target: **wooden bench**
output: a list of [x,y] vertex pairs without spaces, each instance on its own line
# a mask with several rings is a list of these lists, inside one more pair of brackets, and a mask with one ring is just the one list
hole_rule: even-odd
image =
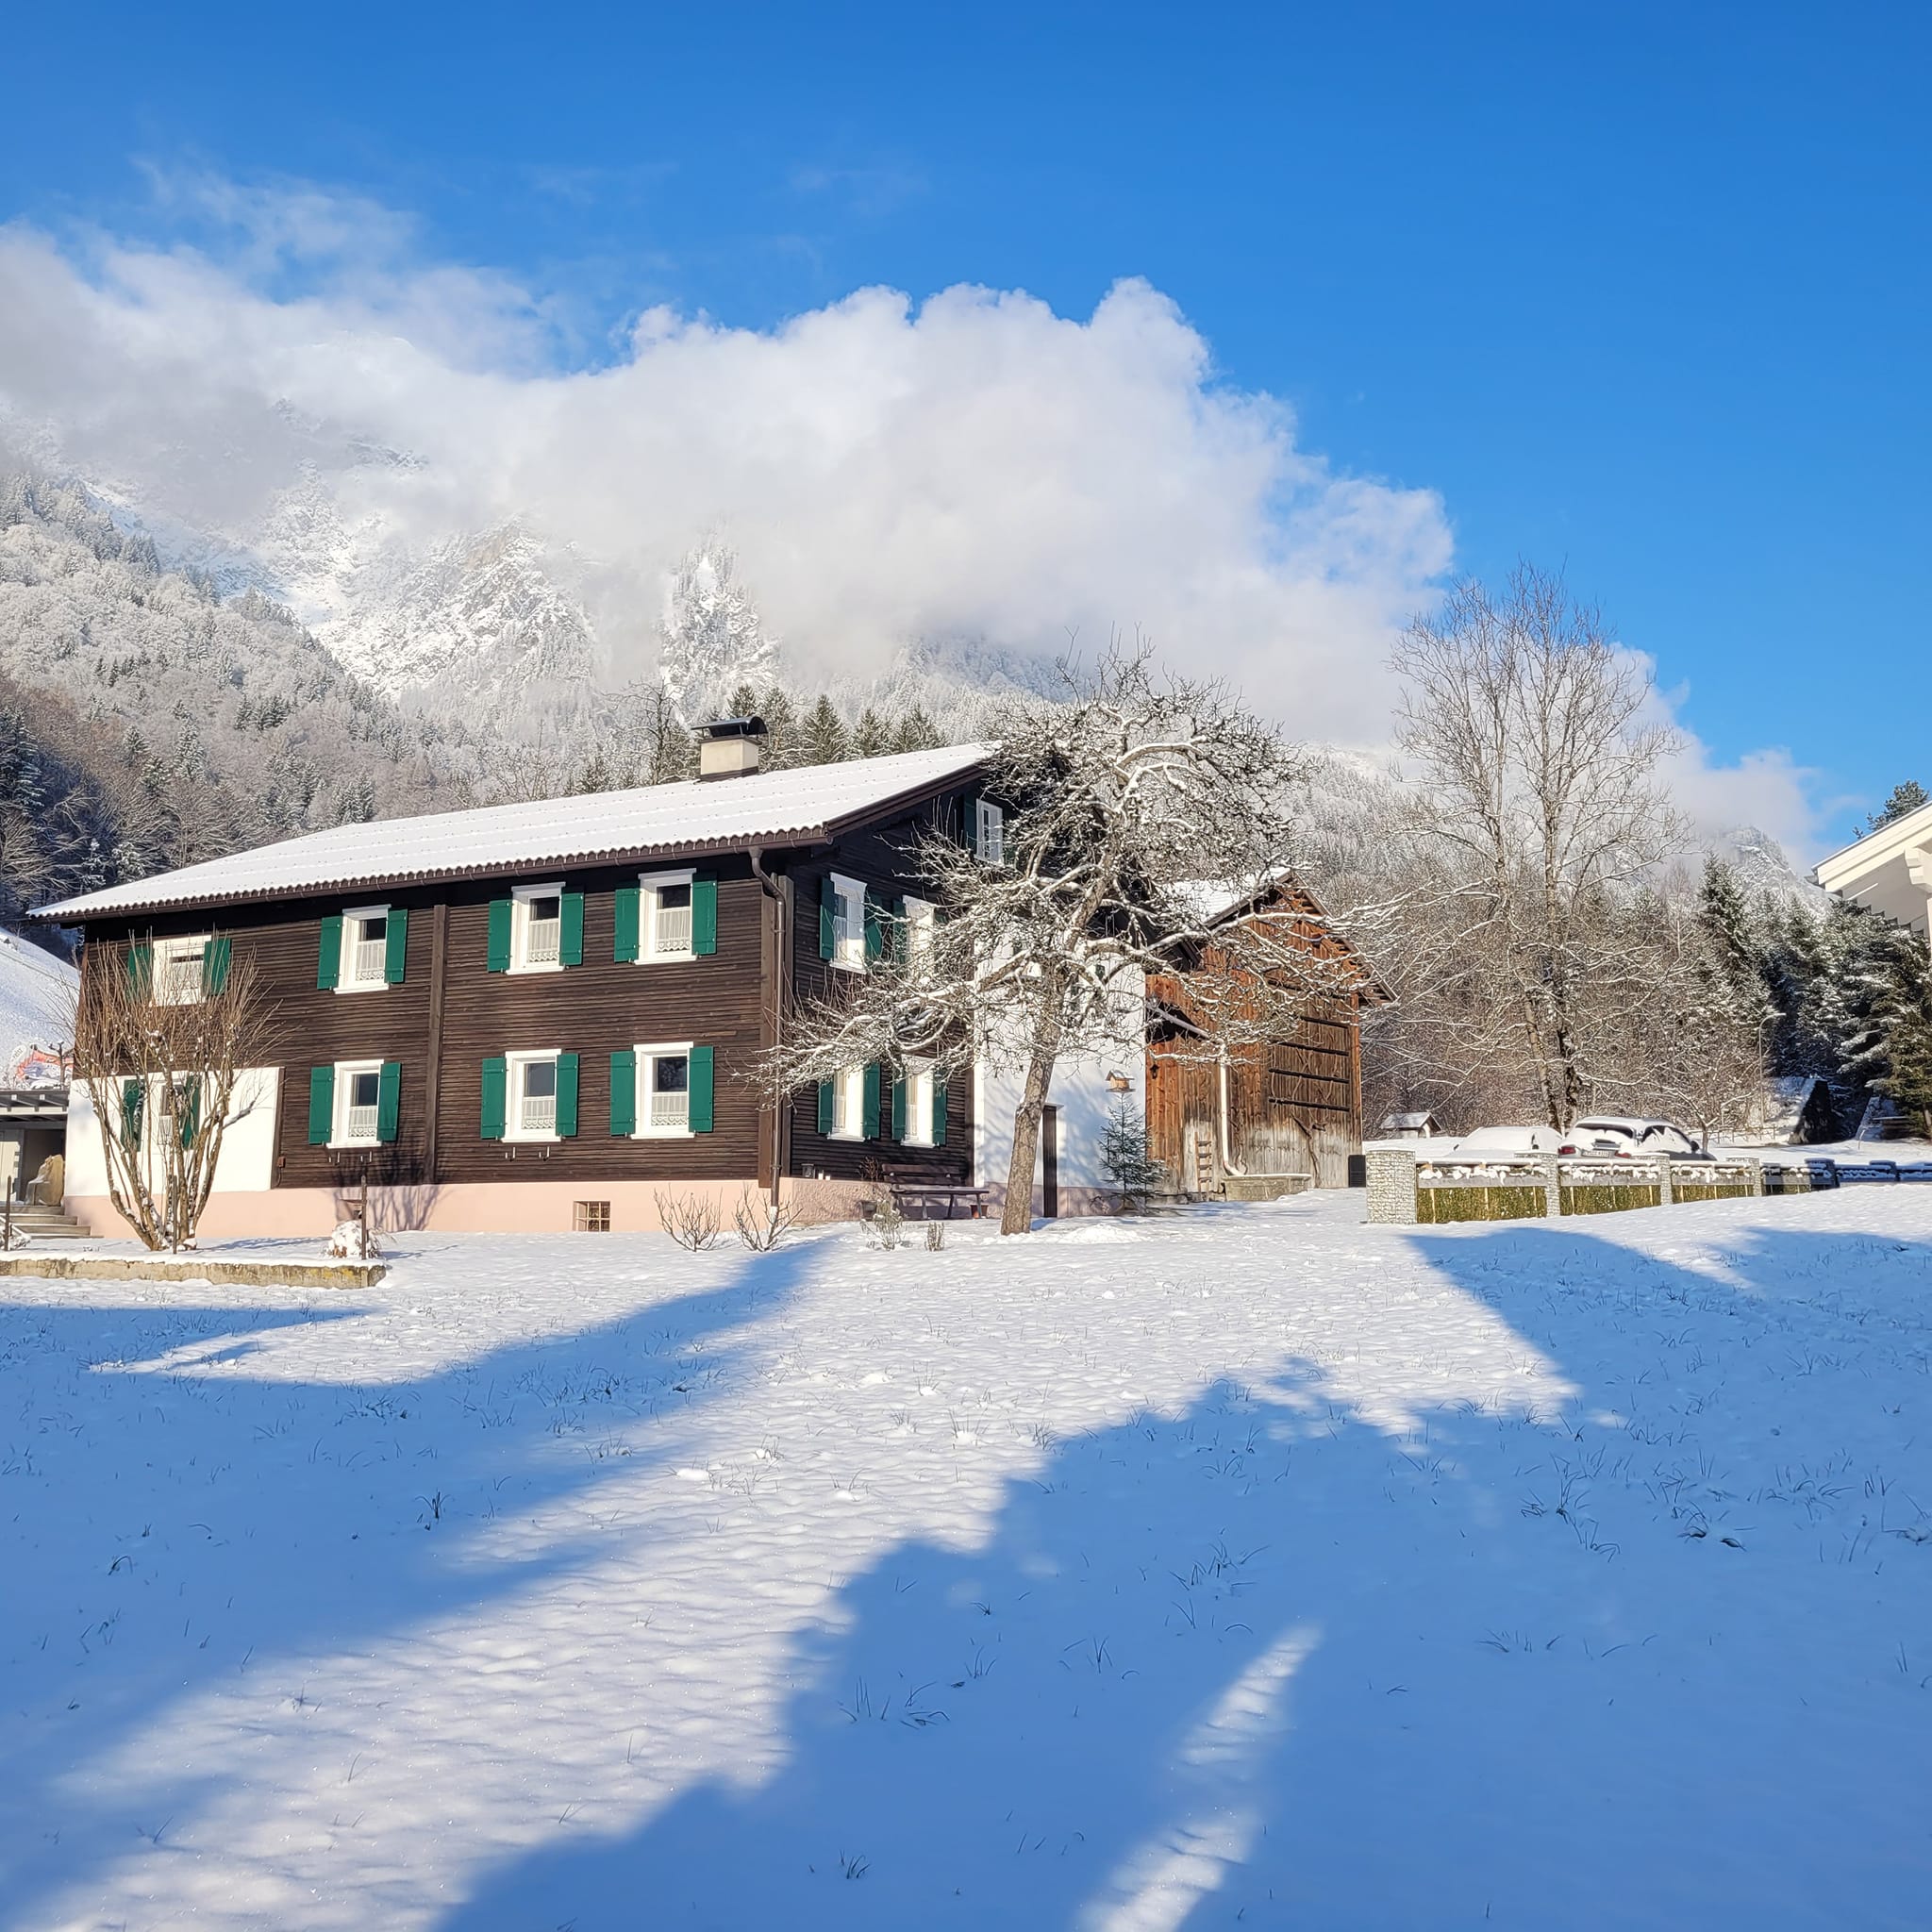
[[[886,1167],[880,1177],[903,1217],[915,1220],[946,1219],[964,1218],[983,1218],[991,1191],[963,1182],[934,1179],[926,1170],[903,1167]],[[870,1216],[870,1203],[863,1211]]]

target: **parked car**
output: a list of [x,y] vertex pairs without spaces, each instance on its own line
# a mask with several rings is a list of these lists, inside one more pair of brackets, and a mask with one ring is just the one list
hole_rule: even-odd
[[1703,1160],[1713,1158],[1691,1135],[1668,1121],[1593,1114],[1576,1119],[1570,1131],[1579,1152],[1606,1154],[1613,1158],[1654,1158],[1667,1152],[1674,1159]]
[[1579,1152],[1573,1139],[1543,1124],[1485,1126],[1457,1137],[1434,1139],[1424,1143],[1406,1142],[1429,1161],[1446,1166],[1450,1173],[1479,1174],[1491,1169],[1500,1174],[1527,1160]]

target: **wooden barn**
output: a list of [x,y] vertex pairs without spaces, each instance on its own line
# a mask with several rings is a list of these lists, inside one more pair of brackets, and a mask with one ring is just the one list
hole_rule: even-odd
[[[1284,875],[1264,891],[1208,906],[1208,924],[1220,927],[1258,917],[1277,922],[1310,957],[1352,969],[1338,976],[1354,982],[1347,990],[1309,995],[1295,1024],[1277,1041],[1214,1054],[1194,1024],[1193,1004],[1178,976],[1150,978],[1146,1093],[1149,1153],[1168,1167],[1187,1194],[1267,1199],[1307,1188],[1348,1186],[1350,1158],[1362,1148],[1359,1023],[1364,1010],[1388,999],[1307,890]],[[1241,973],[1218,950],[1208,949],[1199,970]]]

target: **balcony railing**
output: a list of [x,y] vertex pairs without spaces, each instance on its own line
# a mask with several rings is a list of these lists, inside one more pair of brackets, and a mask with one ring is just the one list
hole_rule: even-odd
[[519,1124],[521,1131],[526,1134],[547,1134],[556,1131],[556,1098],[554,1094],[542,1095],[526,1095],[522,1098],[519,1110]]
[[560,919],[533,920],[527,924],[525,953],[525,962],[532,965],[555,964],[559,957]]
[[655,922],[654,949],[658,954],[682,954],[691,951],[691,908],[686,907],[659,907]]
[[689,1093],[684,1091],[653,1092],[650,1097],[649,1123],[652,1129],[659,1131],[683,1131],[689,1126]]

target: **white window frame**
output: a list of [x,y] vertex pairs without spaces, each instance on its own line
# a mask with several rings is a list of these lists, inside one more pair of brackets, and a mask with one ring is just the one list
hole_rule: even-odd
[[[833,1077],[834,1100],[832,1127],[827,1139],[856,1142],[864,1141],[864,1102],[865,1064],[861,1062],[841,1068]],[[849,1124],[841,1119],[846,1112],[849,1099]]]
[[[535,974],[563,971],[560,954],[562,921],[561,904],[564,894],[564,884],[560,881],[555,883],[515,886],[512,890],[512,920],[509,974]],[[529,908],[534,901],[552,897],[558,900],[558,958],[553,960],[533,961],[528,958],[529,935],[533,923]]]
[[[829,878],[839,904],[834,922],[834,949],[830,964],[839,970],[862,974],[868,970],[865,925],[866,888],[861,881],[833,872]],[[845,910],[848,905],[857,906],[856,928]],[[856,930],[856,941],[850,937]]]
[[905,950],[908,962],[917,961],[931,951],[937,920],[937,908],[934,903],[913,895],[907,895],[905,899]]
[[992,864],[1004,863],[1004,814],[1001,806],[981,797],[975,805],[974,853],[983,861]]
[[[334,1150],[379,1146],[380,1079],[383,1061],[361,1059],[335,1063],[333,1071],[333,1101],[329,1147]],[[377,1077],[377,1118],[367,1136],[352,1135],[348,1129],[348,1117],[352,1109],[350,1097],[353,1075],[372,1073]]]
[[525,1130],[522,1124],[525,1078],[528,1068],[536,1064],[549,1063],[554,1067],[560,1058],[562,1049],[512,1051],[505,1055],[506,1074],[505,1141],[527,1143],[548,1143],[560,1141],[561,1136],[556,1131],[554,1112],[552,1128],[547,1131]]
[[385,958],[373,980],[357,977],[353,970],[359,941],[356,937],[363,921],[377,917],[385,919],[385,934],[391,908],[385,904],[346,908],[341,914],[341,927],[336,990],[338,993],[356,993],[387,990],[385,940]]
[[[205,982],[207,951],[212,941],[212,933],[154,940],[150,962],[152,998],[155,1005],[192,1005],[201,1003],[206,996]],[[175,968],[186,966],[192,959],[194,970],[191,979],[185,973],[179,976],[190,981],[188,991],[175,991]]]
[[929,1149],[938,1144],[933,1135],[935,1077],[933,1060],[908,1059],[904,1071],[906,1134],[902,1144]]
[[[689,1063],[694,1041],[639,1043],[634,1046],[636,1075],[633,1139],[693,1139],[694,1135],[689,1124]],[[682,1127],[658,1126],[651,1124],[651,1101],[656,1090],[657,1061],[666,1058],[684,1058],[687,1062],[687,1122]]]
[[[694,884],[695,869],[686,869],[640,874],[639,963],[689,960],[695,957],[691,945],[695,926],[688,935],[685,947],[678,951],[659,951],[657,947],[658,925],[660,912],[659,892],[665,887]],[[694,902],[691,909],[694,923]]]

